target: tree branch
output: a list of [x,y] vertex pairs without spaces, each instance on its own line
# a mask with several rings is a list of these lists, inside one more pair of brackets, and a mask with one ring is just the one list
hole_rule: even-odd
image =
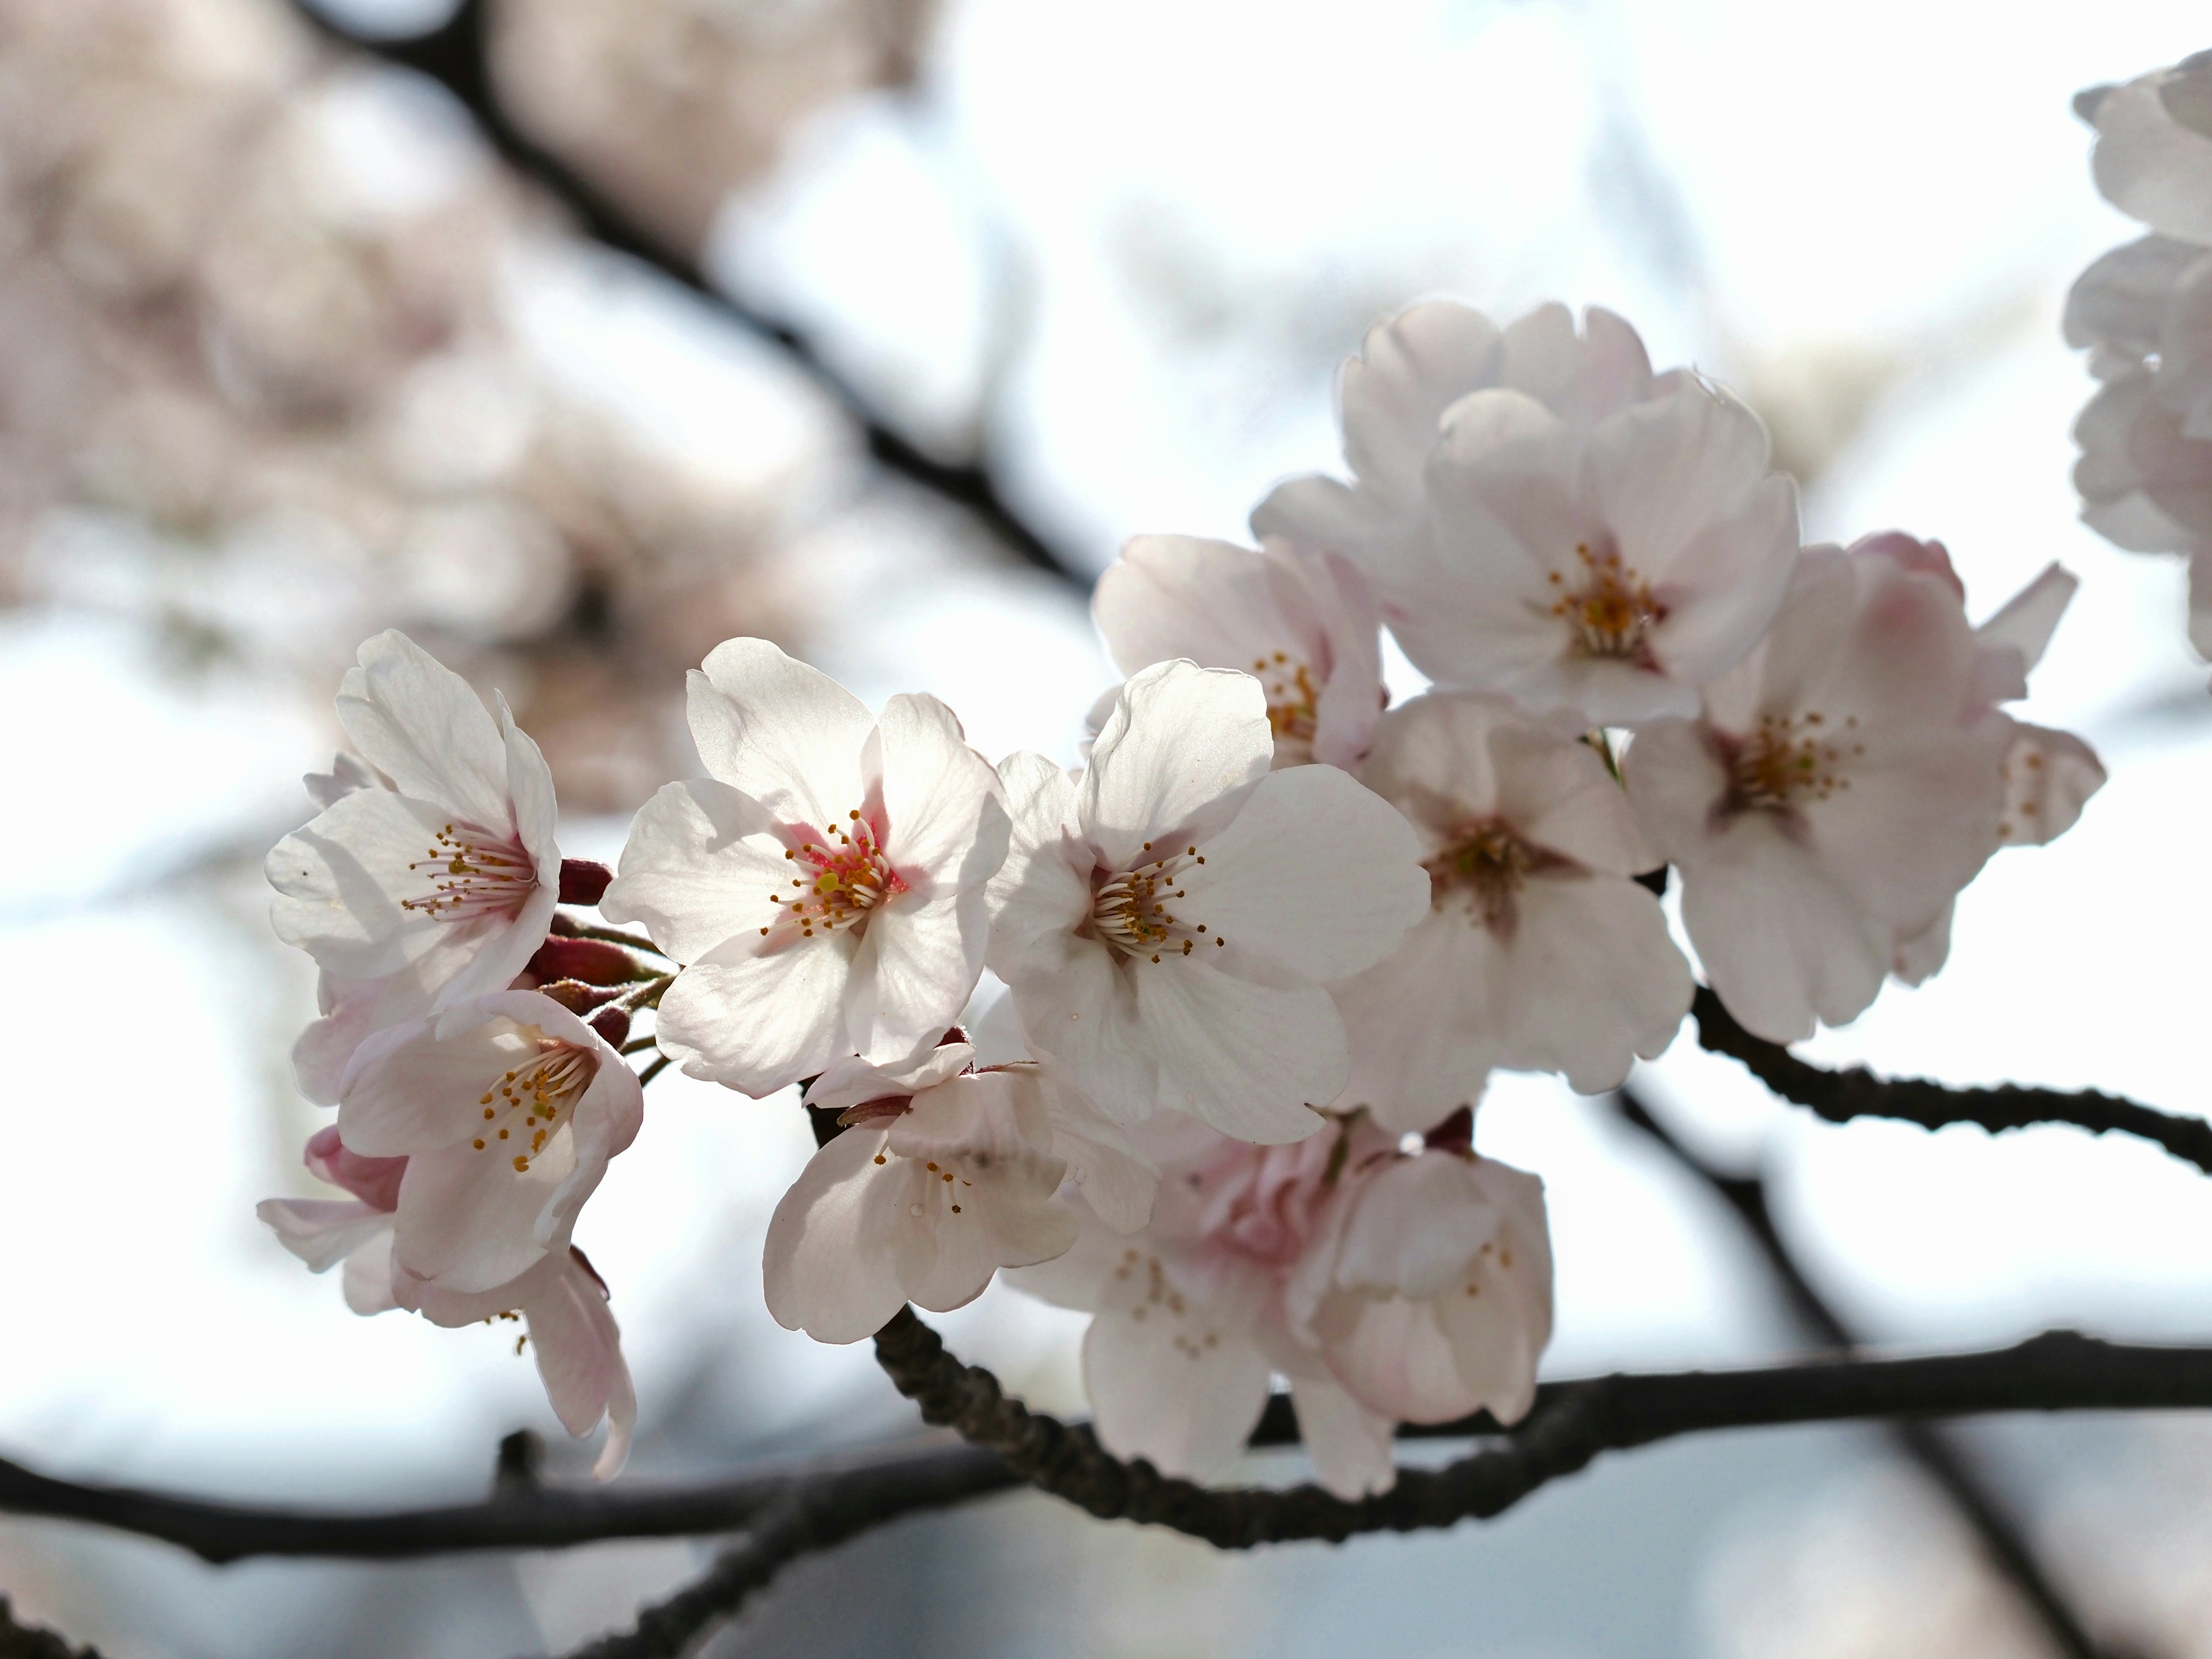
[[1094,580],[1081,564],[1027,522],[1006,499],[992,470],[981,461],[948,463],[929,455],[895,428],[853,384],[828,363],[809,337],[789,324],[758,311],[711,283],[690,251],[669,247],[612,198],[521,131],[507,115],[496,95],[485,46],[485,0],[463,0],[447,21],[429,34],[402,39],[365,38],[344,30],[307,0],[293,0],[295,10],[324,38],[425,76],[440,84],[469,111],[500,159],[554,198],[590,239],[652,268],[698,295],[750,334],[774,345],[839,404],[863,433],[870,456],[886,469],[973,516],[989,533],[1028,563],[1087,594]]
[[[2102,1659],[2082,1624],[2043,1569],[2017,1525],[1971,1467],[1965,1451],[1932,1424],[1900,1419],[1886,1425],[1889,1436],[1938,1487],[1980,1540],[1991,1563],[2010,1582],[2066,1659]],[[1681,1143],[1629,1088],[1622,1087],[1613,1097],[1623,1116],[1716,1193],[1734,1211],[1765,1260],[1799,1323],[1826,1348],[1845,1354],[1863,1346],[1805,1274],[1774,1222],[1763,1180],[1729,1175],[1706,1162]]]
[[0,1659],[101,1659],[94,1648],[76,1648],[58,1633],[47,1627],[22,1626],[16,1621],[8,1597],[0,1594]]
[[2172,1155],[2212,1174],[2212,1121],[2167,1113],[2097,1091],[2066,1091],[2008,1085],[1990,1088],[1954,1087],[1921,1079],[1883,1079],[1861,1066],[1831,1072],[1802,1060],[1781,1046],[1745,1031],[1711,989],[1700,986],[1691,1010],[1703,1048],[1739,1060],[1774,1093],[1838,1124],[1864,1116],[1892,1118],[1933,1129],[1955,1123],[1973,1123],[1996,1133],[2040,1123],[2068,1123],[2096,1133],[2121,1133],[2151,1140]]

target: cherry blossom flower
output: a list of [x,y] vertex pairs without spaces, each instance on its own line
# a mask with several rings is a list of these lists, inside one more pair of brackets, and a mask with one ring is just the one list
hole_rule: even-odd
[[978,1297],[998,1269],[1049,1260],[1074,1241],[1075,1215],[1054,1197],[1072,1176],[1109,1224],[1133,1232],[1149,1219],[1156,1177],[1115,1127],[1035,1061],[967,1071],[974,1049],[965,1042],[945,1042],[918,1062],[889,1071],[852,1060],[824,1074],[807,1097],[810,1106],[840,1109],[845,1128],[821,1148],[774,1212],[763,1261],[768,1306],[781,1323],[828,1342],[854,1342],[878,1330],[906,1301],[942,1312]]
[[495,722],[466,683],[395,630],[367,641],[340,687],[337,712],[361,756],[340,757],[331,774],[310,776],[307,787],[325,810],[269,854],[264,872],[279,894],[271,912],[278,937],[313,955],[322,973],[322,1022],[308,1030],[295,1054],[301,1089],[312,1098],[328,1102],[351,1048],[371,1030],[508,985],[543,940],[559,896],[552,777],[534,742],[514,725],[502,699]]
[[2161,234],[2197,244],[2212,245],[2212,52],[2207,51],[2118,86],[2090,89],[2076,99],[2076,108],[2099,133],[2091,166],[2098,188],[2113,204]]
[[343,1294],[349,1308],[363,1316],[407,1307],[443,1326],[456,1327],[509,1317],[522,1322],[550,1403],[568,1431],[580,1438],[606,1419],[610,1436],[593,1472],[601,1480],[611,1479],[625,1463],[638,1407],[604,1285],[582,1252],[566,1243],[508,1283],[475,1294],[447,1291],[406,1273],[393,1260],[397,1214],[409,1158],[363,1157],[347,1149],[335,1124],[321,1130],[309,1141],[305,1161],[316,1175],[354,1194],[347,1200],[268,1200],[257,1211],[285,1246],[319,1273],[343,1261]]
[[1595,751],[1571,734],[1521,716],[1506,699],[1478,693],[1429,693],[1384,715],[1362,776],[1406,815],[1421,839],[1431,891],[1430,911],[1392,955],[1334,990],[1348,1034],[1353,1067],[1339,1109],[1365,1105],[1389,1128],[1420,1131],[1478,1097],[1492,1067],[1560,1071],[1583,1094],[1617,1087],[1637,1057],[1654,1057],[1672,1041],[1694,988],[1656,897],[1632,878],[1662,862],[1639,831],[1622,792]]
[[1164,1163],[1159,1207],[1145,1232],[1125,1240],[1086,1218],[1078,1243],[1057,1261],[1008,1275],[1019,1289],[1095,1315],[1082,1347],[1085,1378],[1101,1442],[1119,1455],[1147,1457],[1164,1473],[1201,1480],[1219,1475],[1240,1452],[1265,1407],[1271,1373],[1287,1376],[1304,1441],[1322,1485],[1350,1499],[1387,1489],[1395,1480],[1391,1441],[1398,1421],[1444,1421],[1486,1407],[1504,1421],[1517,1420],[1533,1401],[1534,1365],[1550,1334],[1551,1261],[1540,1181],[1470,1153],[1463,1120],[1413,1154],[1361,1113],[1297,1144],[1261,1147],[1164,1120],[1142,1134]]
[[1099,580],[1092,611],[1117,667],[1128,675],[1159,662],[1184,659],[1203,666],[1248,670],[1264,687],[1277,767],[1320,762],[1351,769],[1365,751],[1375,720],[1383,706],[1376,606],[1366,578],[1344,557],[1273,540],[1255,551],[1218,541],[1176,535],[1133,538]]
[[1335,1099],[1348,1068],[1342,1023],[1324,987],[1367,968],[1391,949],[1426,908],[1428,886],[1411,828],[1385,803],[1334,767],[1300,767],[1272,773],[1273,735],[1260,683],[1249,675],[1173,662],[1146,669],[1125,684],[1079,783],[1040,756],[1015,755],[1001,766],[1015,826],[1012,848],[993,889],[992,967],[1007,983],[1030,1052],[1063,1066],[1074,1086],[1115,1118],[1133,1122],[1161,1106],[1193,1115],[1228,1133],[1272,1143],[1303,1138],[1321,1125],[1312,1109]]
[[902,1060],[930,1042],[956,1018],[981,974],[988,935],[987,884],[1004,858],[1008,825],[993,769],[964,744],[957,718],[932,696],[893,696],[878,720],[836,683],[759,639],[737,639],[718,647],[690,678],[690,726],[709,777],[665,787],[640,811],[600,911],[615,922],[642,922],[657,945],[687,965],[659,1003],[659,1044],[689,1073],[762,1097],[854,1054],[878,1064]]
[[481,1293],[520,1278],[545,1256],[563,1251],[578,1212],[603,1176],[610,1159],[630,1145],[641,1122],[643,1097],[636,1077],[605,1039],[550,997],[529,991],[495,993],[374,1035],[357,1050],[341,1082],[338,1127],[346,1147],[370,1158],[408,1160],[393,1207],[397,1266],[443,1291]]
[[[1635,738],[1624,764],[1629,795],[1642,823],[1682,874],[1682,916],[1714,989],[1748,1030],[1784,1042],[1856,1017],[1893,970],[1915,981],[1941,965],[1954,897],[2005,841],[2033,842],[2062,830],[2103,774],[2076,740],[2021,727],[1996,705],[2020,694],[2071,586],[2064,573],[2047,573],[1978,635],[1965,622],[1962,590],[1940,544],[1892,534],[1808,551],[1774,630],[1749,659],[1706,690],[1701,719],[1659,724]],[[2029,787],[2019,775],[2050,768],[2065,775],[2048,789]]]
[[1418,307],[1370,334],[1364,356],[1346,365],[1341,392],[1346,448],[1358,483],[1302,478],[1280,487],[1254,513],[1255,531],[1346,553],[1375,578],[1389,623],[1413,661],[1442,685],[1510,692],[1535,708],[1576,708],[1594,723],[1627,724],[1695,708],[1695,688],[1729,666],[1755,643],[1778,605],[1797,550],[1794,485],[1768,471],[1765,430],[1750,411],[1689,374],[1653,376],[1640,341],[1620,319],[1594,309],[1579,339],[1564,307],[1547,307],[1502,332],[1462,307]]

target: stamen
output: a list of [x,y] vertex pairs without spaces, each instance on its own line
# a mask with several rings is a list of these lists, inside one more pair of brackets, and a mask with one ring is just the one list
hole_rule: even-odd
[[1567,866],[1571,860],[1522,840],[1503,820],[1493,818],[1467,825],[1443,851],[1425,863],[1431,881],[1432,905],[1442,909],[1457,892],[1467,894],[1469,917],[1500,937],[1510,939],[1517,927],[1518,896],[1529,877]]
[[1865,753],[1864,744],[1856,739],[1856,716],[1847,717],[1839,729],[1832,730],[1820,711],[1795,715],[1767,714],[1750,737],[1736,744],[1729,756],[1729,784],[1723,811],[1731,815],[1754,811],[1788,811],[1850,787],[1847,763]]
[[[538,1035],[538,1053],[517,1069],[507,1072],[482,1098],[500,1104],[483,1108],[483,1116],[485,1121],[509,1118],[490,1136],[472,1139],[472,1149],[481,1151],[514,1136],[513,1115],[522,1113],[521,1128],[529,1131],[528,1151],[510,1157],[515,1173],[526,1173],[533,1159],[544,1152],[554,1131],[553,1125],[561,1108],[579,1100],[596,1077],[599,1060],[591,1050]],[[523,1027],[525,1036],[535,1034],[535,1027]]]
[[[1130,871],[1097,876],[1089,926],[1091,935],[1108,944],[1121,956],[1158,963],[1168,955],[1188,955],[1199,935],[1208,934],[1206,924],[1192,925],[1167,907],[1187,897],[1187,889],[1176,884],[1188,866],[1206,862],[1193,846],[1184,852],[1152,859]],[[1218,934],[1210,936],[1217,945],[1225,943]]]
[[1250,672],[1261,680],[1267,700],[1267,712],[1273,734],[1279,743],[1287,742],[1295,748],[1303,746],[1308,753],[1317,728],[1318,692],[1310,666],[1278,650],[1269,657],[1255,658]]
[[1668,614],[1633,567],[1626,567],[1608,539],[1601,552],[1586,542],[1577,544],[1576,556],[1584,572],[1581,584],[1570,589],[1564,574],[1554,569],[1547,580],[1559,591],[1549,614],[1567,623],[1581,655],[1625,662],[1654,672],[1659,667],[1649,647],[1648,633]]
[[423,859],[410,862],[410,872],[422,872],[430,891],[400,901],[402,908],[447,921],[467,921],[489,916],[509,917],[518,914],[538,884],[535,866],[526,850],[511,837],[459,819],[444,824]]
[[[855,808],[848,812],[848,827],[825,833],[823,845],[807,839],[784,854],[800,868],[790,884],[799,895],[781,892],[768,895],[776,913],[774,923],[759,930],[764,938],[781,930],[787,940],[793,928],[803,939],[843,927],[854,932],[861,932],[870,915],[881,904],[907,890],[908,884],[891,866],[881,847],[878,829]],[[826,844],[833,836],[837,845]]]

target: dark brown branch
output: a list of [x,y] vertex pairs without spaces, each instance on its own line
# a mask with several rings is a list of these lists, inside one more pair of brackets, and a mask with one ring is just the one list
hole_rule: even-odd
[[870,456],[885,469],[971,514],[988,532],[1025,562],[1087,593],[1094,580],[1083,566],[1028,523],[1006,498],[991,468],[980,462],[948,462],[933,458],[894,427],[849,380],[829,365],[809,337],[788,323],[758,311],[711,283],[690,251],[668,246],[615,200],[524,132],[507,117],[496,94],[485,48],[485,0],[464,0],[447,22],[428,34],[402,39],[366,38],[343,30],[307,0],[295,0],[295,9],[324,37],[423,75],[441,84],[468,110],[501,161],[553,197],[589,238],[657,270],[696,294],[745,331],[774,345],[841,405],[863,433]]
[[1709,988],[1699,987],[1692,1010],[1702,1047],[1739,1060],[1773,1092],[1838,1124],[1866,1116],[1896,1119],[1933,1129],[1955,1123],[1972,1123],[1996,1133],[2044,1123],[2067,1123],[2096,1133],[2121,1133],[2151,1140],[2172,1155],[2212,1174],[2212,1121],[2163,1112],[2127,1099],[2094,1091],[2067,1091],[2008,1085],[1990,1088],[1954,1087],[1921,1079],[1883,1079],[1861,1066],[1827,1071],[1800,1060],[1785,1048],[1745,1031]]
[[[2022,1532],[1971,1466],[1966,1451],[1933,1424],[1900,1419],[1885,1426],[1898,1447],[1928,1475],[1980,1540],[1991,1563],[2009,1581],[2066,1659],[2102,1659],[2084,1626],[2036,1559]],[[1806,1275],[1774,1222],[1764,1180],[1731,1175],[1708,1163],[1679,1140],[1626,1086],[1613,1097],[1624,1117],[1715,1192],[1734,1211],[1765,1259],[1799,1323],[1824,1347],[1841,1354],[1858,1352],[1863,1346]]]

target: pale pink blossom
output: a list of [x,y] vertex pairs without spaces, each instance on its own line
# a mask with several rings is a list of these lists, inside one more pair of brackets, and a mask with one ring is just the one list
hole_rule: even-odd
[[1272,1374],[1286,1376],[1304,1442],[1322,1485],[1349,1499],[1385,1490],[1395,1481],[1391,1438],[1399,1421],[1447,1421],[1486,1407],[1508,1423],[1526,1413],[1551,1322],[1551,1262],[1540,1181],[1475,1155],[1449,1133],[1410,1154],[1363,1114],[1334,1120],[1327,1131],[1295,1145],[1259,1147],[1185,1127],[1146,1135],[1164,1161],[1159,1206],[1145,1232],[1124,1240],[1087,1218],[1077,1245],[1054,1262],[1010,1274],[1010,1283],[1047,1299],[1095,1314],[1083,1346],[1084,1376],[1101,1441],[1118,1455],[1146,1457],[1164,1473],[1201,1480],[1218,1476],[1240,1452],[1266,1405]]
[[[2047,572],[1978,635],[1966,623],[1962,589],[1940,544],[1892,534],[1808,551],[1773,632],[1746,663],[1706,690],[1700,719],[1659,724],[1635,738],[1624,764],[1631,805],[1682,877],[1682,917],[1715,991],[1747,1029],[1782,1042],[1856,1017],[1891,972],[1917,981],[1942,962],[1953,899],[2002,843],[2046,839],[2066,824],[2103,774],[2077,740],[2022,727],[1996,706],[2020,695],[2071,586],[2063,572]],[[2051,788],[2031,789],[2016,775],[2050,768],[2066,775]]]
[[1271,1142],[1301,1139],[1321,1126],[1315,1111],[1340,1092],[1348,1066],[1342,1023],[1324,987],[1365,969],[1389,951],[1426,909],[1428,887],[1411,828],[1388,805],[1334,767],[1270,769],[1274,749],[1262,689],[1250,675],[1174,662],[1145,669],[1124,684],[1079,781],[1039,756],[1014,755],[1002,767],[1014,830],[1012,848],[993,889],[992,968],[1007,982],[1030,1053],[1063,1066],[1072,1084],[1110,1115],[1133,1123],[1160,1108],[1193,1115],[1231,1134]]
[[1367,785],[1403,811],[1419,837],[1431,884],[1430,911],[1382,962],[1334,988],[1353,1062],[1339,1109],[1364,1105],[1391,1129],[1420,1131],[1479,1098],[1491,1068],[1562,1072],[1580,1093],[1618,1087],[1637,1057],[1653,1058],[1669,1044],[1688,1006],[1694,985],[1656,896],[1632,878],[1662,862],[1638,830],[1622,790],[1599,755],[1579,738],[1520,714],[1506,699],[1480,693],[1431,692],[1386,714],[1362,775]]
[[2098,188],[2114,205],[2165,236],[2212,246],[2212,52],[2206,51],[2118,86],[2094,88],[2077,98],[2076,108],[2098,132],[2091,168]]
[[268,1200],[257,1211],[285,1246],[318,1273],[342,1262],[344,1298],[354,1311],[367,1316],[404,1306],[445,1327],[459,1327],[505,1317],[522,1322],[550,1401],[568,1431],[580,1438],[605,1419],[610,1436],[593,1471],[599,1480],[611,1479],[625,1462],[638,1409],[604,1283],[580,1251],[566,1243],[507,1284],[474,1294],[448,1291],[409,1275],[393,1260],[397,1212],[409,1159],[363,1157],[347,1149],[335,1124],[319,1132],[309,1142],[305,1160],[314,1174],[353,1194],[346,1200]]
[[851,1060],[823,1075],[808,1097],[809,1105],[840,1110],[844,1128],[817,1152],[771,1217],[763,1260],[767,1304],[779,1322],[827,1342],[853,1342],[874,1333],[907,1302],[940,1312],[964,1305],[981,1294],[998,1269],[1042,1262],[1066,1250],[1077,1235],[1073,1211],[1055,1196],[1073,1176],[1097,1212],[1127,1232],[1148,1220],[1156,1177],[1113,1126],[1036,1062],[1024,1061],[973,1072],[967,1042],[946,1042],[919,1063],[889,1071]]
[[895,696],[878,719],[836,683],[759,639],[737,639],[718,647],[690,678],[690,726],[709,777],[665,787],[640,811],[600,911],[612,921],[644,923],[655,944],[686,966],[659,1004],[659,1043],[689,1073],[762,1097],[854,1054],[877,1064],[897,1061],[933,1041],[958,1016],[981,971],[988,931],[987,884],[1005,856],[1007,823],[993,769],[965,744],[957,717],[934,697]]
[[337,715],[359,752],[306,781],[323,811],[270,853],[264,872],[279,894],[271,917],[279,938],[311,953],[321,971],[321,1021],[307,1030],[295,1053],[302,1091],[327,1103],[352,1048],[371,1031],[508,985],[542,942],[558,898],[560,866],[552,777],[537,746],[499,702],[495,722],[466,683],[395,630],[366,641],[337,696]]
[[515,1280],[546,1256],[565,1249],[579,1210],[604,1176],[610,1159],[632,1143],[642,1119],[642,1095],[637,1079],[614,1048],[574,1014],[542,994],[497,992],[371,1036],[357,1050],[341,1082],[338,1126],[347,1148],[371,1158],[408,1160],[393,1208],[398,1267],[447,1292],[473,1294]]
[[1155,535],[1133,538],[1101,578],[1093,599],[1093,615],[1115,665],[1126,676],[1159,662],[1183,659],[1204,666],[1248,671],[1262,684],[1278,767],[1317,762],[1349,768],[1357,766],[1385,701],[1381,675],[1378,616],[1370,583],[1345,557],[1276,539],[1253,550],[1200,538]]

